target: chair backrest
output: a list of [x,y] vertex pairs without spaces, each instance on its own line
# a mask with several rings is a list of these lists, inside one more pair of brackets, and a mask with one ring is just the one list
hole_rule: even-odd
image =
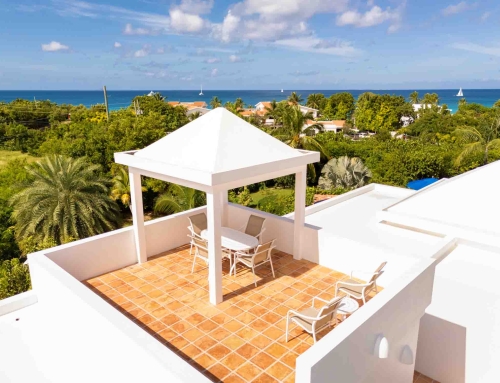
[[206,230],[208,226],[207,222],[207,218],[205,213],[201,213],[188,217],[188,218],[190,222],[192,230],[195,234],[200,235],[201,231]]
[[370,283],[375,282],[379,276],[383,274],[383,273],[382,269],[384,268],[387,263],[388,262],[383,262],[374,272],[374,273],[371,278],[369,282]]
[[246,234],[250,235],[255,237],[261,233],[265,218],[259,217],[254,215],[250,215],[245,231]]
[[318,320],[316,324],[315,328],[319,329],[320,328],[327,324],[333,317],[336,313],[339,306],[341,302],[344,297],[340,296],[342,297],[336,297],[331,300],[320,309],[318,313],[318,318],[324,317],[323,318]]
[[205,240],[195,236],[192,236],[191,239],[192,239],[192,243],[196,248],[198,252],[198,254],[202,256],[203,257],[208,258],[208,242]]
[[271,257],[271,252],[274,247],[274,243],[275,239],[264,244],[257,246],[253,254],[253,261],[254,265],[258,264],[267,260]]

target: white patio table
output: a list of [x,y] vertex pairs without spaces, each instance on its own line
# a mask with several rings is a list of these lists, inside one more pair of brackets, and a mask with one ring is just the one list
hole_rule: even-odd
[[[221,227],[221,246],[231,251],[231,258],[233,251],[238,251],[243,252],[248,251],[258,246],[259,242],[257,238],[234,229],[227,227]],[[199,234],[203,239],[208,240],[208,230],[204,230]],[[233,263],[230,269],[230,275],[234,269],[235,275],[236,275],[235,265]]]

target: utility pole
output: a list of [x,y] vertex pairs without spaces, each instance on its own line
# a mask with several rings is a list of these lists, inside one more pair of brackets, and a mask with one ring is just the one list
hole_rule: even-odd
[[106,86],[103,86],[104,96],[105,105],[107,118],[107,121],[109,121],[109,115],[108,100]]

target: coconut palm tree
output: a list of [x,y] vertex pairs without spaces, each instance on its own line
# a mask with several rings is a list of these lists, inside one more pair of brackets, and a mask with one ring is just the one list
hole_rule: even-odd
[[481,132],[477,129],[473,127],[459,128],[453,132],[454,136],[466,143],[462,151],[456,159],[455,164],[459,166],[463,163],[466,158],[472,155],[482,155],[483,159],[483,165],[488,164],[489,151],[495,149],[500,149],[500,140],[499,135],[500,123],[500,119],[497,120],[483,132]]
[[431,93],[426,93],[423,98],[422,97],[421,103],[425,105],[438,105],[439,103],[439,96],[435,93],[429,94]]
[[163,214],[172,214],[192,209],[206,204],[206,196],[203,192],[193,189],[175,184],[170,184],[166,192],[158,197],[155,203],[154,209],[156,213]]
[[275,127],[277,124],[279,120],[281,115],[279,105],[276,101],[277,100],[270,101],[270,105],[265,107],[265,114],[264,116],[266,119],[271,118],[273,119],[273,126]]
[[193,121],[198,118],[202,116],[201,112],[195,112],[191,113],[188,117],[190,121]]
[[239,109],[243,109],[244,107],[244,100],[243,102],[242,98],[237,98],[234,103],[235,106]]
[[324,96],[323,94],[315,93],[311,93],[313,94],[309,94],[309,95],[307,98],[306,106],[311,107],[309,108],[320,109],[321,107],[322,101],[324,100]]
[[229,111],[238,116],[241,116],[241,109],[236,102],[234,103],[228,101],[228,102],[225,103],[224,107]]
[[31,237],[38,241],[54,240],[58,244],[103,233],[117,228],[120,222],[120,212],[117,204],[109,196],[109,182],[100,175],[100,166],[89,164],[84,158],[74,159],[58,155],[54,155],[26,168],[32,179],[28,187],[12,197],[10,202],[14,208],[13,217],[16,222],[16,235],[18,239]]
[[409,95],[409,99],[410,103],[415,104],[419,104],[420,98],[419,100],[419,95],[417,91],[414,91]]
[[[130,192],[130,187],[129,174],[125,168],[119,167],[116,175],[112,178],[111,198],[116,201],[120,200],[122,204],[126,207],[132,209],[132,204]],[[142,191],[144,192],[148,191],[146,187],[142,186]]]
[[216,96],[214,96],[209,103],[213,110],[214,109],[218,107],[222,106],[222,103],[220,99]]
[[303,98],[295,92],[292,92],[288,98],[288,100],[291,104],[295,105],[299,105],[303,100]]
[[372,176],[371,172],[363,163],[361,159],[356,157],[352,158],[345,156],[331,159],[322,169],[318,184],[319,187],[326,190],[330,190],[336,187],[348,188],[349,189],[363,186],[368,183]]

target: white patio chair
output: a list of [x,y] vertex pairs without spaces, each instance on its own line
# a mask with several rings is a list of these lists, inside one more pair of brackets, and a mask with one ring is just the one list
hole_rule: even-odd
[[[388,262],[384,262],[372,273],[368,273],[361,271],[352,271],[351,274],[350,279],[343,280],[336,282],[336,296],[340,291],[347,295],[356,299],[362,299],[364,305],[366,302],[366,297],[370,292],[374,290],[378,293],[378,288],[376,282],[379,277],[384,273],[383,269]],[[360,273],[371,275],[371,277],[368,282],[364,283],[354,280],[354,273]]]
[[273,267],[271,252],[275,248],[274,243],[275,239],[264,244],[257,246],[253,251],[247,252],[234,252],[234,262],[233,266],[235,275],[236,275],[236,267],[238,263],[240,263],[247,267],[252,269],[253,276],[253,280],[256,288],[257,284],[255,274],[255,268],[263,265],[267,263],[270,263],[273,276],[275,278],[274,268]]
[[[312,300],[312,306],[301,311],[289,310],[287,314],[286,331],[286,342],[288,342],[289,323],[292,322],[301,327],[305,331],[313,336],[314,344],[317,341],[316,336],[317,334],[328,327],[331,327],[332,319],[334,319],[337,324],[337,310],[341,302],[344,297],[335,297],[329,301],[316,297]],[[315,299],[326,304],[318,309],[314,307]]]
[[[199,258],[207,265],[209,264],[209,258],[208,241],[198,236],[193,235],[189,238],[191,238],[191,247],[195,249],[195,253],[192,266],[192,273],[194,272],[194,268],[196,263],[196,259]],[[229,271],[232,267],[232,259],[230,250],[222,248],[222,258],[223,260],[227,258],[230,262],[230,266]]]
[[[200,236],[202,231],[207,229],[208,226],[206,214],[204,213],[201,213],[188,217],[190,224],[188,227],[190,234],[188,235],[190,238],[195,237],[201,240],[205,240]],[[193,241],[191,241],[190,254],[192,254],[192,250],[194,245]]]
[[266,219],[252,214],[249,218],[247,223],[246,226],[240,228],[240,230],[244,230],[245,234],[255,237],[259,240],[259,243],[263,242],[262,241],[262,235],[265,230],[263,227],[265,220]]

